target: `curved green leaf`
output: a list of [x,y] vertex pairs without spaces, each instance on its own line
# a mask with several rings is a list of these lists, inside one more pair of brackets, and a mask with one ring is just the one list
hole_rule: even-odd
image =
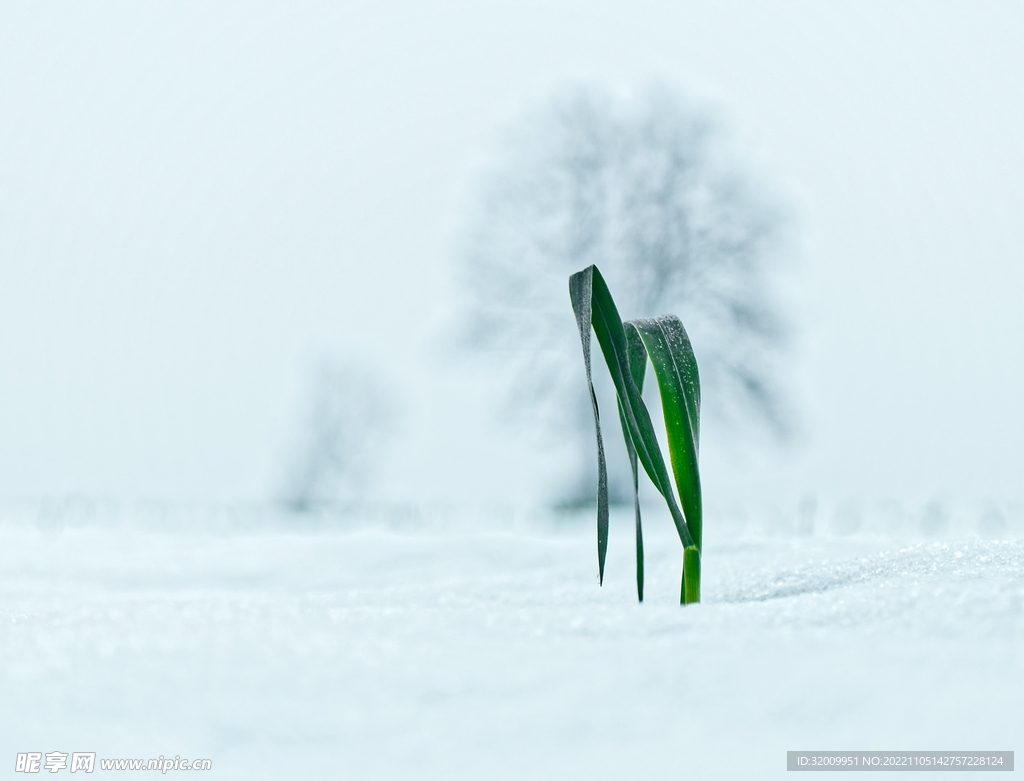
[[595,421],[598,456],[597,534],[599,569],[599,583],[603,585],[603,578],[608,539],[609,517],[607,471],[597,398],[593,387],[590,343],[592,312],[592,267],[571,276],[569,282],[571,302],[576,318],[584,355],[586,374]]
[[[644,576],[644,558],[642,528],[638,489],[638,466],[636,453],[621,406],[619,404],[619,417],[631,468],[634,499],[636,551],[636,573],[638,600],[643,602]],[[638,390],[642,394],[647,358],[645,349],[635,329],[625,328],[629,361],[630,374]]]
[[660,393],[671,461],[678,493],[688,527],[698,551],[702,542],[702,500],[698,461],[699,444],[700,385],[697,364],[689,338],[681,322],[677,317],[669,315],[655,318],[633,320],[625,324],[626,328],[637,332],[652,362]]

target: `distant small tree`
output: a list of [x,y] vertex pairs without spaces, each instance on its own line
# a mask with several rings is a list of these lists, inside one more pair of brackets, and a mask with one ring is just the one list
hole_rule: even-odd
[[352,363],[324,362],[313,374],[308,387],[304,413],[285,480],[284,499],[286,506],[300,512],[352,504],[366,499],[393,428],[396,405],[387,390],[371,372]]
[[[576,444],[574,487],[562,501],[590,500],[594,480],[592,419],[586,388],[578,369],[579,340],[567,306],[567,279],[571,273],[596,263],[607,277],[626,318],[675,313],[686,322],[701,368],[706,412],[722,421],[757,420],[775,437],[784,437],[790,427],[780,383],[787,333],[770,285],[780,252],[782,216],[727,153],[720,128],[706,115],[664,88],[653,88],[636,98],[620,98],[600,89],[578,88],[561,92],[509,130],[498,164],[484,177],[481,195],[462,253],[465,346],[475,353],[499,356],[508,390],[506,409],[519,420],[536,421],[539,429]],[[622,497],[630,495],[625,476],[618,491]]]

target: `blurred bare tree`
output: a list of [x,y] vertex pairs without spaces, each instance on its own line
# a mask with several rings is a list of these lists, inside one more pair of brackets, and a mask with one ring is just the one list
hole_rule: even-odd
[[[706,413],[726,422],[757,422],[775,438],[785,438],[790,425],[779,380],[785,359],[786,330],[770,284],[782,251],[783,216],[728,153],[719,126],[667,88],[653,88],[635,98],[621,98],[601,89],[577,88],[560,93],[509,130],[498,166],[489,170],[461,257],[465,308],[461,331],[472,354],[493,356],[510,374],[503,376],[508,392],[504,409],[517,421],[530,421],[562,443],[571,442],[576,453],[561,501],[592,501],[591,485],[596,481],[592,420],[566,284],[571,273],[595,262],[607,278],[624,318],[676,313],[685,322],[700,363]],[[629,496],[627,472],[617,468],[619,496]]]
[[394,427],[396,407],[392,396],[371,371],[351,362],[323,362],[313,374],[307,390],[306,408],[286,477],[284,500],[289,509],[301,512],[354,504],[367,498]]

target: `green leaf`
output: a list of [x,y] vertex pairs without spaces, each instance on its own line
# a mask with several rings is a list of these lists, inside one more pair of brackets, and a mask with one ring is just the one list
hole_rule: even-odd
[[[636,454],[621,405],[619,405],[619,417],[631,468],[634,499],[636,550],[636,573],[638,600],[643,602],[644,576],[644,558],[642,528],[638,489],[638,466]],[[627,328],[626,334],[630,373],[638,391],[642,394],[647,358],[646,351],[635,329]]]
[[590,345],[592,310],[592,272],[593,266],[585,271],[572,275],[569,282],[571,302],[576,318],[584,355],[586,374],[595,422],[597,442],[598,460],[597,532],[599,573],[599,583],[603,585],[603,579],[607,545],[609,519],[607,470],[598,404],[592,380],[591,353]]
[[[695,544],[675,498],[665,462],[658,444],[651,418],[634,379],[625,329],[607,285],[597,268],[593,265],[569,277],[570,297],[575,314],[583,348],[587,376],[598,435],[599,478],[598,499],[598,537],[599,571],[602,582],[607,540],[608,516],[607,475],[598,407],[593,387],[590,354],[590,325],[596,335],[614,384],[628,448],[632,445],[637,457],[655,486],[666,500],[684,548]],[[634,362],[638,359],[634,349]]]
[[676,316],[668,316],[630,321],[625,324],[626,331],[636,331],[651,360],[659,387],[671,461],[678,493],[690,534],[699,552],[702,541],[702,498],[698,464],[699,436],[700,388],[697,364],[689,338],[681,322]]

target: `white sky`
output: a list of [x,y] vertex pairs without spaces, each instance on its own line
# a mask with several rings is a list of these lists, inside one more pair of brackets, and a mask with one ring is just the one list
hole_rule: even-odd
[[0,6],[0,497],[76,492],[125,498],[260,499],[275,491],[307,368],[323,355],[360,355],[409,388],[405,421],[412,425],[388,470],[391,494],[408,498],[517,498],[536,462],[481,421],[485,401],[463,376],[435,373],[431,342],[450,311],[454,293],[450,260],[475,177],[503,123],[562,83],[582,79],[637,85],[656,77],[717,108],[758,171],[789,197],[798,218],[803,444],[789,456],[749,457],[737,468],[721,446],[704,438],[709,487],[741,496],[810,490],[832,495],[1023,498],[1024,311],[1024,6],[1017,2],[681,3],[520,2],[512,3],[49,4],[8,2]]

